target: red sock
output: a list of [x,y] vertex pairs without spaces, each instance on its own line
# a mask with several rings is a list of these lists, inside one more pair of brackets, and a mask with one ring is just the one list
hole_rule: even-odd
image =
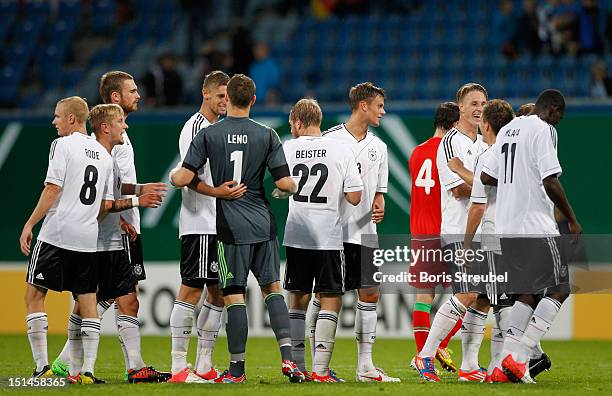
[[414,307],[413,314],[413,331],[416,347],[417,349],[417,353],[421,351],[427,339],[429,333],[430,325],[430,315],[431,305],[423,303],[417,302]]
[[444,340],[440,343],[439,348],[443,348],[443,349],[448,347],[448,343],[461,327],[462,323],[462,319],[459,319],[454,327]]

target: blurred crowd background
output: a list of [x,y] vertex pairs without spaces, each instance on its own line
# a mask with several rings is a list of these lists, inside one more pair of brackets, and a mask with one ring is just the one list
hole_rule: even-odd
[[451,100],[458,86],[467,81],[483,82],[493,97],[514,98],[533,97],[544,88],[556,87],[572,98],[604,100],[612,95],[612,81],[607,70],[612,64],[612,2],[607,0],[376,0],[0,0],[0,109],[50,109],[60,97],[76,94],[94,102],[98,102],[97,85],[101,73],[115,69],[127,71],[136,77],[142,97],[141,106],[148,109],[199,104],[202,76],[213,69],[249,74],[257,83],[258,109],[292,102],[309,94],[324,103],[345,102],[349,87],[358,82],[368,80],[384,87],[391,101]]

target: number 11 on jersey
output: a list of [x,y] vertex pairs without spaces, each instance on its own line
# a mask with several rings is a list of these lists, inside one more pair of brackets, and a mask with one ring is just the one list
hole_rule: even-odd
[[236,150],[238,151],[233,151],[230,156],[230,162],[234,162],[233,173],[233,180],[237,182],[239,184],[241,183],[242,169],[243,155],[243,151],[241,150]]

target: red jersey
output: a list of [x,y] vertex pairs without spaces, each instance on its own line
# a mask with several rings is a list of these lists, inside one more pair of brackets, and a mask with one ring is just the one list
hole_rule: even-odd
[[433,137],[416,147],[412,153],[409,160],[409,169],[412,180],[411,207],[410,208],[410,227],[412,235],[433,236],[439,236],[441,225],[441,191],[436,162],[437,150],[442,139],[437,137]]

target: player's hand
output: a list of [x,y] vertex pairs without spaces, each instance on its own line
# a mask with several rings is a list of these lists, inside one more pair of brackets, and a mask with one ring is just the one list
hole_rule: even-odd
[[153,193],[161,194],[162,198],[167,193],[168,187],[166,183],[158,182],[154,182],[156,183],[147,183],[142,185],[140,193],[140,196]]
[[214,196],[221,199],[229,200],[233,200],[237,199],[241,197],[245,194],[247,189],[244,184],[237,184],[237,182],[232,180],[233,181],[228,181],[214,188],[215,192]]
[[280,199],[285,199],[289,198],[292,194],[281,190],[277,188],[275,188],[272,192],[271,194],[273,198]]
[[135,241],[136,240],[138,235],[135,228],[132,224],[126,222],[122,222],[121,224],[121,228],[124,233],[126,233],[131,241]]
[[32,227],[27,224],[25,224],[23,229],[19,240],[20,244],[20,248],[22,252],[25,256],[29,256],[30,254],[30,250],[32,238]]
[[159,207],[161,205],[163,196],[161,193],[149,193],[141,195],[138,199],[140,207],[155,208]]
[[579,236],[582,232],[582,228],[580,224],[576,221],[577,222],[570,222],[572,221],[568,222],[568,227],[571,234],[574,235],[575,238],[573,239],[578,239]]
[[375,199],[372,208],[372,221],[377,224],[383,221],[385,213],[384,202],[384,201],[380,202]]
[[450,170],[456,173],[460,170],[464,168],[464,165],[462,161],[457,157],[453,157],[447,162],[447,166],[448,166]]

